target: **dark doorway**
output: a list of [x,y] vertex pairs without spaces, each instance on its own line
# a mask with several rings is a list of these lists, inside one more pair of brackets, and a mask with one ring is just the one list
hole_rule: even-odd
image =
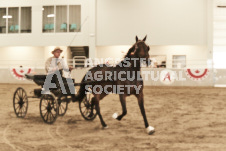
[[87,46],[82,46],[80,47],[70,47],[71,51],[72,57],[75,61],[75,63],[74,67],[84,67],[85,59],[88,58],[89,58],[89,47]]

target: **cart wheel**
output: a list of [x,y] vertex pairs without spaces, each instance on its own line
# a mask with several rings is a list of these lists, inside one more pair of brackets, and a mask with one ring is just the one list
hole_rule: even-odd
[[46,94],[42,96],[40,102],[40,114],[44,122],[48,124],[51,124],[55,122],[57,118],[58,112],[58,104],[57,100],[53,94]]
[[91,94],[87,94],[82,101],[79,101],[79,106],[80,112],[84,119],[87,120],[91,121],[94,120],[97,114],[95,109],[95,105],[93,109],[93,114],[91,114]]
[[22,118],[24,118],[26,115],[28,107],[28,100],[26,92],[23,88],[19,87],[18,87],[14,93],[13,102],[14,111],[17,117]]
[[58,98],[58,103],[59,107],[58,111],[59,111],[58,115],[60,116],[64,116],[68,108],[68,100],[67,96],[62,96],[59,100]]

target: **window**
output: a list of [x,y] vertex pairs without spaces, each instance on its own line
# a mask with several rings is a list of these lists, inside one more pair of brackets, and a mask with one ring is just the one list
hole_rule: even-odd
[[174,55],[173,58],[173,63],[172,61],[173,68],[185,68],[186,66],[186,55]]
[[43,32],[54,32],[54,20],[55,16],[54,11],[54,6],[44,6],[43,9]]
[[19,31],[19,8],[17,7],[10,7],[12,8],[8,8],[8,33],[18,33]]
[[6,33],[6,17],[7,19],[6,12],[6,8],[0,8],[0,33]]
[[151,62],[151,67],[154,68],[166,68],[166,55],[152,55],[150,56]]
[[79,5],[68,5],[70,6],[62,5],[58,5],[56,6],[43,6],[43,33],[66,32],[80,32],[81,30],[81,6]]
[[0,33],[31,33],[31,7],[20,7],[22,8],[16,7],[11,7],[7,8],[0,8]]
[[20,22],[21,26],[21,33],[31,33],[31,19],[32,21],[31,12],[31,7],[21,7],[21,24]]
[[81,6],[79,5],[71,5],[73,6],[69,6],[69,20],[70,30],[68,31],[73,32],[79,32],[82,30],[80,29],[81,23]]
[[56,6],[56,32],[67,32],[67,6]]

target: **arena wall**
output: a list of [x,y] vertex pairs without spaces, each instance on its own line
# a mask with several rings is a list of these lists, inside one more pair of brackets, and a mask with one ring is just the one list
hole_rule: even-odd
[[[16,80],[11,77],[10,69],[21,65],[34,68],[34,72],[44,72],[44,61],[51,56],[52,49],[56,46],[61,46],[65,51],[63,55],[66,59],[70,59],[68,46],[89,46],[89,57],[94,58],[105,58],[109,57],[118,58],[122,58],[128,49],[135,41],[135,35],[141,38],[148,34],[147,43],[151,46],[150,55],[166,55],[167,68],[172,69],[172,55],[186,55],[186,60],[187,68],[195,68],[212,69],[213,65],[212,58],[213,38],[212,40],[213,7],[212,0],[174,0],[170,1],[158,0],[127,0],[123,1],[117,0],[57,0],[53,1],[31,0],[16,0],[6,1],[0,3],[0,7],[9,7],[32,6],[32,34],[2,34],[0,37],[1,42],[0,47],[1,54],[0,59],[1,72],[8,78],[2,78],[1,83],[21,83],[21,81]],[[81,21],[83,23],[81,32],[77,33],[42,33],[42,7],[49,5],[75,5],[77,4],[82,6]],[[83,73],[87,68],[74,70],[73,72]],[[204,82],[206,86],[213,85],[209,82]],[[82,75],[74,75],[76,78],[84,76]],[[155,85],[155,83],[146,83],[149,85]],[[150,70],[164,70],[162,69],[147,69]],[[162,85],[160,82],[156,85]],[[185,86],[190,84],[185,84]]]
[[[206,74],[201,78],[197,79],[188,74],[187,73],[187,69],[171,69],[155,68],[157,69],[149,68],[142,68],[142,72],[144,83],[144,85],[149,86],[213,86],[218,82],[220,82],[226,78],[225,76],[222,76],[225,74],[226,70],[222,70],[217,73],[215,70],[209,69],[208,70],[207,74]],[[33,82],[25,79],[26,80],[18,80],[14,75],[11,70],[4,68],[6,69],[0,69],[0,73],[2,73],[0,76],[0,83],[10,83],[23,84],[27,83],[29,84],[33,84]],[[79,69],[74,69],[71,74],[73,79],[75,79],[75,82],[80,83],[82,79],[85,74],[89,69],[90,68],[77,68]],[[44,69],[34,69],[33,71],[34,73],[45,74],[45,73]],[[166,76],[169,71],[170,73],[170,77]]]
[[117,0],[97,0],[97,46],[126,45],[131,45],[134,41],[134,35],[137,35],[143,38],[146,34],[150,37],[146,40],[152,45],[207,45],[207,32],[208,30],[207,19],[208,21],[207,12],[209,0],[172,0],[168,1],[162,0],[123,0],[125,1]]
[[[166,60],[167,68],[172,68],[173,55],[186,55],[186,67],[189,68],[212,68],[211,64],[208,64],[208,50],[207,46],[203,45],[174,45],[156,46],[150,45],[150,50],[149,52],[150,56],[151,56],[155,55],[166,56]],[[102,58],[106,59],[106,58],[110,57],[114,59],[119,58],[123,58],[131,46],[129,45],[125,45],[121,46],[98,46],[97,49],[97,58],[101,59]]]

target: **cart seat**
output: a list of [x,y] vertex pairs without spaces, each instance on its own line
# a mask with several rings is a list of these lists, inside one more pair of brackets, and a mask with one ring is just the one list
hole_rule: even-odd
[[[46,76],[48,75],[42,74],[25,74],[25,77],[28,79],[32,80],[38,85],[43,86],[46,79]],[[67,85],[68,84],[66,78],[62,77],[63,83]],[[74,84],[75,80],[74,82],[74,79],[72,79],[72,83],[69,84]],[[52,80],[53,83],[54,81],[54,83],[57,81]]]
[[31,80],[32,80],[38,85],[42,86],[44,84],[46,77],[46,75],[44,74],[25,74],[25,78]]
[[35,79],[34,78],[34,75],[32,74],[25,74],[25,78],[31,80]]
[[46,79],[46,75],[42,74],[25,74],[25,76],[27,79],[34,80],[45,80]]

